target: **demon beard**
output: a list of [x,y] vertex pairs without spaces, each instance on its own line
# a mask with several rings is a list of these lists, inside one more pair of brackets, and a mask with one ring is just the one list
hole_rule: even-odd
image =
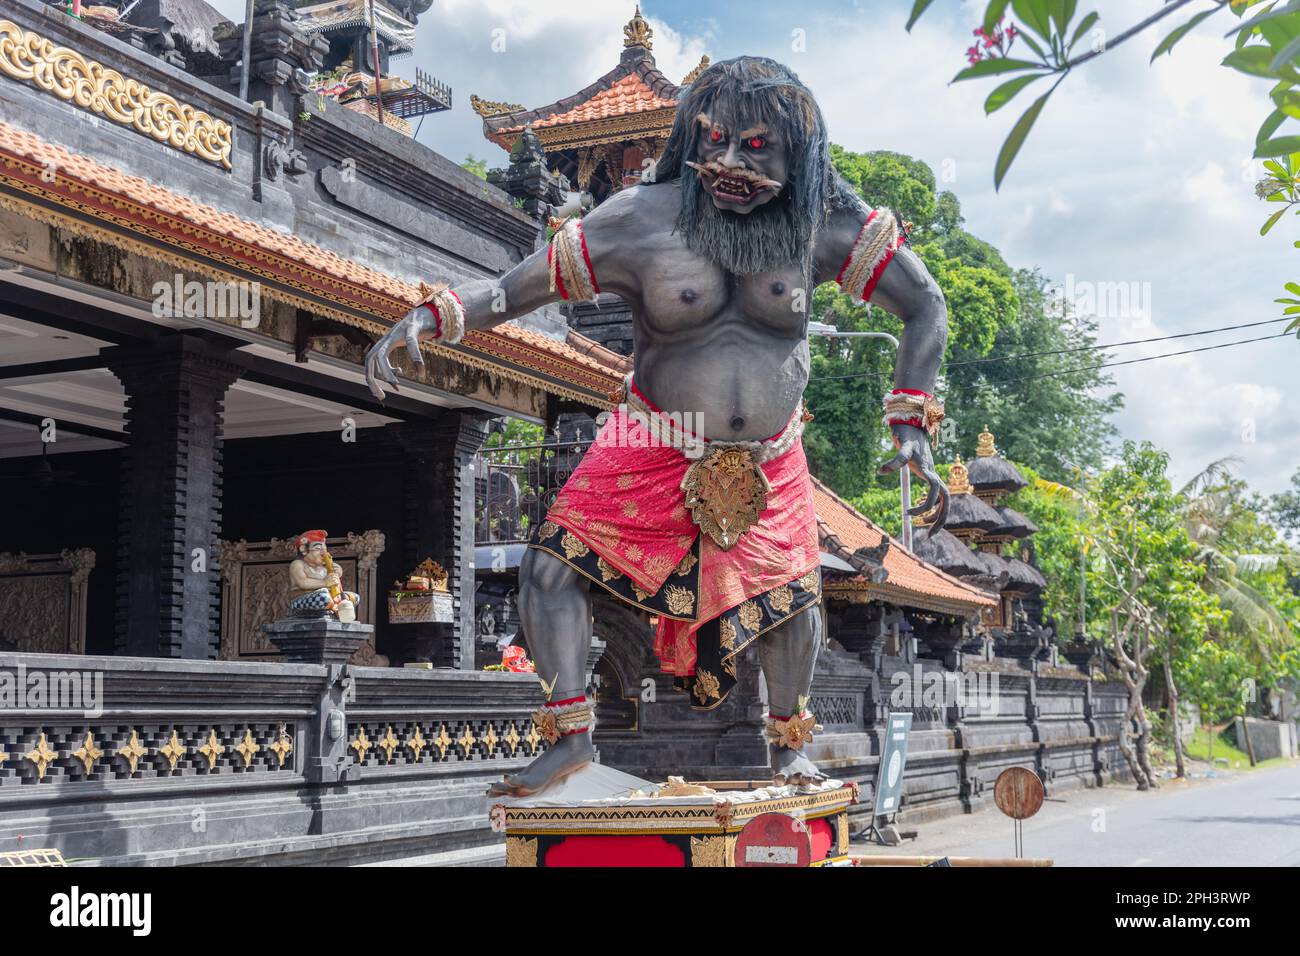
[[787,183],[783,193],[746,215],[718,210],[698,173],[688,167],[681,174],[681,208],[675,226],[690,249],[732,274],[739,275],[762,273],[795,266],[805,275],[810,272],[815,224],[808,216],[801,216],[792,198],[791,183]]

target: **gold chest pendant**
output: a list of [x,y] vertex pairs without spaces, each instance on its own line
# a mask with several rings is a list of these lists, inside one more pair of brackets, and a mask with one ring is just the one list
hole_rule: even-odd
[[729,550],[749,528],[755,524],[767,506],[767,492],[771,489],[766,477],[750,450],[742,447],[714,445],[705,456],[691,465],[682,481],[686,507],[690,510],[694,523],[723,550]]

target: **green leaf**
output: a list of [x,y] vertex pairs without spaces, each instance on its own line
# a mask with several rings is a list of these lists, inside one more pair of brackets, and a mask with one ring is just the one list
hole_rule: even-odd
[[1285,67],[1292,64],[1300,53],[1300,36],[1292,39],[1273,59],[1270,63],[1270,69],[1276,73],[1280,71]]
[[1010,0],[990,0],[985,15],[983,25],[984,30],[989,33],[993,32],[999,22],[1004,16],[1006,8],[1009,4]]
[[1214,8],[1199,13],[1169,33],[1157,46],[1151,57],[1152,64],[1161,54],[1171,53],[1175,45],[1201,22],[1211,15],[1217,12],[1218,8]]
[[1043,61],[1047,61],[1046,55],[1043,49],[1040,45],[1032,36],[1029,32],[1022,30],[1018,33],[1018,38],[1024,43]]
[[916,0],[906,25],[906,29],[909,33],[912,28],[926,10],[933,2],[933,0]]
[[1012,0],[1012,7],[1016,15],[1021,22],[1032,29],[1045,40],[1050,40],[1051,34],[1049,0]]
[[1300,11],[1300,0],[1290,0],[1285,6],[1267,11],[1239,24],[1225,34],[1225,38],[1239,32],[1247,37],[1255,27],[1265,21],[1284,16]]
[[1053,0],[1051,7],[1051,16],[1056,28],[1057,34],[1063,38],[1077,9],[1077,0]]
[[1272,79],[1281,77],[1295,81],[1300,79],[1300,74],[1285,66],[1279,70],[1272,69],[1271,62],[1273,58],[1271,48],[1255,44],[1233,52],[1224,58],[1223,64],[1246,74]]
[[1077,27],[1068,47],[1072,49],[1079,41],[1100,19],[1100,15],[1094,11],[1085,16],[1085,17]]
[[959,72],[951,82],[955,82],[1022,70],[1042,70],[1042,64],[1029,61],[999,57],[981,61],[966,68]]
[[1055,88],[1055,87],[1039,98],[1020,118],[1003,144],[995,166],[995,189],[999,189],[1004,178]]
[[986,114],[991,114],[1004,106],[1024,88],[1047,75],[1045,72],[1037,74],[1018,77],[1000,85],[990,94],[985,104]]
[[1285,120],[1287,114],[1281,109],[1277,109],[1265,120],[1257,133],[1257,138],[1256,143],[1257,147],[1268,141]]
[[1288,291],[1296,295],[1300,296],[1300,283],[1291,282],[1286,284],[1284,288]]
[[1263,236],[1269,232],[1286,211],[1288,207],[1279,210],[1272,215],[1265,223],[1260,230],[1260,235]]
[[1292,135],[1265,141],[1257,146],[1254,154],[1254,158],[1263,158],[1292,153],[1300,150],[1300,135]]

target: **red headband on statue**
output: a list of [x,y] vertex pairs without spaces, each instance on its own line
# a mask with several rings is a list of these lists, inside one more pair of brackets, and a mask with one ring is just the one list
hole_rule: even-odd
[[327,538],[327,532],[324,530],[311,530],[305,532],[298,536],[296,543],[297,550],[302,551],[308,544],[319,543],[325,543]]

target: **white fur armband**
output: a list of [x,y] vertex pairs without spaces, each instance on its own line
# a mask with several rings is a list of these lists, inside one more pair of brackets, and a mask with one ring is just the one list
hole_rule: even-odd
[[551,292],[557,292],[564,300],[593,301],[600,292],[588,251],[580,220],[571,217],[555,232],[548,249],[549,287]]
[[837,277],[837,281],[844,293],[863,301],[869,301],[886,267],[907,238],[894,214],[888,210],[872,210],[859,232],[856,240]]

